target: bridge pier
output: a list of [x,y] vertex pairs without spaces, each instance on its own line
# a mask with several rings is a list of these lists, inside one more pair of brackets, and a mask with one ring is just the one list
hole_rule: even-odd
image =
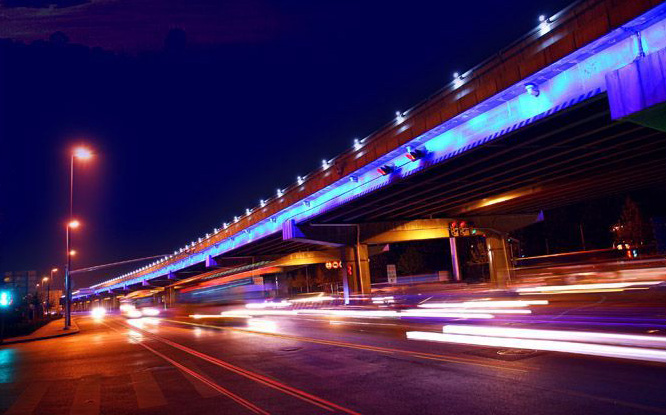
[[504,236],[497,234],[488,234],[486,237],[486,244],[489,262],[490,278],[491,284],[495,285],[498,288],[505,288],[511,280],[512,269],[509,251],[507,249]]
[[346,246],[341,248],[341,260],[344,265],[341,269],[341,274],[345,299],[345,303],[349,304],[349,295],[353,293],[356,294],[370,294],[371,289],[370,284],[370,273],[369,262],[368,245],[364,244],[358,244],[354,246]]
[[452,269],[452,273],[453,281],[460,282],[462,278],[460,271],[460,267],[457,248],[456,239],[455,237],[448,237],[449,241],[451,257]]
[[355,277],[359,280],[359,292],[363,294],[371,294],[371,283],[369,262],[368,245],[366,244],[357,244],[356,246],[355,253],[357,261],[355,269],[356,273]]
[[165,308],[172,308],[176,303],[176,292],[174,288],[172,287],[166,287],[164,291],[164,302]]

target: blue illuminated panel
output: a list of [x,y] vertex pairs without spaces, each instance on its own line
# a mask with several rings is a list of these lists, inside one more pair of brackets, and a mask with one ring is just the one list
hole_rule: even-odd
[[[633,34],[635,30],[641,30],[642,48],[648,54],[666,47],[666,5],[663,4],[518,83],[436,127],[347,176],[268,218],[214,245],[180,260],[166,264],[158,270],[143,274],[136,272],[134,278],[115,279],[95,286],[97,293],[138,283],[165,275],[205,261],[208,256],[216,256],[237,248],[259,239],[282,231],[282,222],[294,220],[298,223],[308,220],[361,196],[374,191],[397,179],[402,178],[502,136],[605,91],[605,75],[634,61],[639,55],[638,37]],[[407,147],[425,149],[428,156],[412,162],[406,157]],[[525,86],[528,82],[537,85],[540,93],[536,96],[526,93]],[[378,167],[390,164],[396,168],[385,176],[377,172]],[[465,90],[465,79],[455,85],[461,95]],[[403,127],[409,128],[407,117]]]

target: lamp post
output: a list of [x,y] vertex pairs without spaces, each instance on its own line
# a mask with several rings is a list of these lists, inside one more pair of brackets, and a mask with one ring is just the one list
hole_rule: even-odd
[[75,159],[86,160],[92,157],[92,153],[89,149],[82,147],[78,147],[73,150],[70,160],[70,190],[69,219],[66,230],[66,256],[65,279],[65,324],[64,329],[67,330],[71,327],[71,290],[72,286],[70,273],[71,269],[71,258],[75,253],[75,251],[71,249],[70,230],[78,228],[81,224],[73,218],[74,171]]
[[50,287],[50,278],[45,276],[42,279],[42,285],[43,287],[45,283],[47,287],[47,294],[45,302],[45,309],[47,316],[49,313],[49,307]]
[[50,274],[48,286],[47,305],[46,303],[47,309],[47,314],[50,308],[50,285],[52,280],[53,282],[54,275],[58,270],[58,268],[52,268]]

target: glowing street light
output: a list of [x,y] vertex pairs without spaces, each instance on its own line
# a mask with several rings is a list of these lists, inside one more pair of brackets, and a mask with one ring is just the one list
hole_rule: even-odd
[[71,324],[71,304],[72,286],[70,273],[71,269],[71,259],[77,252],[71,248],[70,229],[77,229],[81,223],[73,218],[74,183],[75,160],[84,161],[91,159],[93,157],[93,153],[89,148],[82,146],[74,148],[71,153],[70,162],[70,198],[69,221],[66,230],[66,256],[65,279],[65,330],[69,329]]
[[85,147],[76,147],[73,152],[73,156],[81,160],[86,160],[92,158],[93,154],[91,150]]

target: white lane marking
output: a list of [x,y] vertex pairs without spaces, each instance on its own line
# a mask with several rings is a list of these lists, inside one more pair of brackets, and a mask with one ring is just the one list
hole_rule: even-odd
[[30,383],[10,408],[5,413],[5,415],[25,415],[32,414],[45,394],[48,388],[48,383],[44,382],[36,382],[34,383]]
[[72,406],[70,410],[70,415],[99,415],[100,411],[100,391],[101,381],[99,377],[85,377],[78,380]]
[[142,371],[131,373],[132,385],[136,395],[138,405],[140,409],[162,406],[168,404],[157,382],[149,369]]

